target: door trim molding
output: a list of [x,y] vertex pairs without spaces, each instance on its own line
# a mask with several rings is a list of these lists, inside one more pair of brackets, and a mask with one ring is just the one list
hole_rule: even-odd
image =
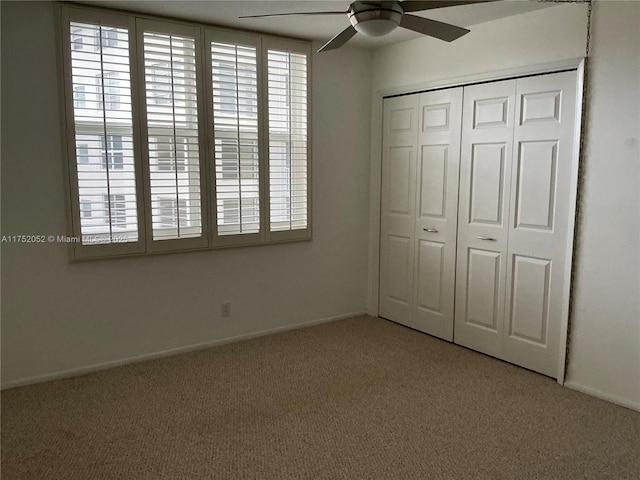
[[[570,200],[569,224],[567,235],[567,248],[573,250],[576,224],[575,220],[577,195],[580,152],[580,139],[583,115],[583,98],[585,57],[578,57],[559,61],[450,78],[378,90],[372,96],[371,153],[370,165],[369,255],[369,268],[367,298],[367,314],[377,317],[379,313],[380,233],[381,180],[382,168],[383,101],[385,97],[418,93],[437,89],[464,86],[476,83],[490,82],[513,78],[560,72],[566,70],[577,70],[576,115],[575,119],[571,182],[569,186]],[[567,255],[565,272],[566,278],[560,332],[558,359],[558,383],[564,385],[566,371],[567,347],[570,301],[570,281],[573,270],[573,255]]]
[[579,208],[577,204],[580,168],[581,146],[581,141],[583,118],[584,81],[585,69],[585,59],[582,59],[577,68],[576,105],[573,145],[572,168],[569,189],[569,202],[567,242],[566,248],[571,254],[566,255],[565,266],[565,275],[562,312],[560,328],[559,349],[560,347],[557,382],[564,386],[565,380],[569,346],[568,339],[572,297],[572,282],[575,267],[574,260],[575,251],[577,246],[575,242],[577,223],[576,215]]
[[386,97],[418,93],[424,91],[464,86],[479,83],[491,82],[509,79],[518,77],[531,76],[552,73],[556,73],[565,70],[577,70],[584,60],[583,57],[569,59],[546,63],[487,72],[436,80],[403,86],[383,89],[376,91],[374,95]]

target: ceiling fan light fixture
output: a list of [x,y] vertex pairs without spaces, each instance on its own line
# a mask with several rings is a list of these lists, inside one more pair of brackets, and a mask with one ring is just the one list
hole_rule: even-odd
[[390,20],[374,19],[354,24],[354,28],[359,32],[370,37],[378,37],[386,35],[395,29],[399,24],[395,23]]
[[395,4],[388,9],[377,8],[373,9],[356,1],[349,12],[349,19],[356,31],[365,35],[372,37],[378,37],[383,36],[389,33],[399,26],[404,11]]

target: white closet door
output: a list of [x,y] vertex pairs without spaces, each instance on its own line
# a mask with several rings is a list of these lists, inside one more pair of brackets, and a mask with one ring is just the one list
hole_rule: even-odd
[[565,293],[565,256],[571,254],[571,246],[567,245],[571,177],[573,158],[576,91],[576,71],[519,79],[517,83],[516,121],[514,137],[513,168],[511,174],[511,197],[507,267],[507,286],[503,353],[503,359],[553,377],[557,377],[561,318]]
[[449,341],[453,341],[453,329],[458,192],[462,101],[462,88],[457,88],[424,93],[419,96],[419,121],[416,181],[415,263],[414,290],[415,303],[411,323],[414,328]]
[[502,352],[502,338],[507,262],[507,248],[512,156],[516,82],[512,80],[466,87],[464,93],[458,229],[455,330],[455,342],[487,354],[500,357]]
[[405,96],[384,100],[383,123],[383,149],[382,172],[380,261],[380,285],[379,312],[380,316],[400,323],[409,324],[413,300],[415,204],[415,186],[418,119],[418,105],[416,96]]

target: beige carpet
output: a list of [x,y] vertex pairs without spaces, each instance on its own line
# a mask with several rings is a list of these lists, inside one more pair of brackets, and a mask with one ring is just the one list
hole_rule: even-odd
[[2,479],[82,479],[404,479],[640,479],[640,414],[559,386],[550,379],[377,318],[361,317],[106,371],[77,378],[8,390],[2,393]]

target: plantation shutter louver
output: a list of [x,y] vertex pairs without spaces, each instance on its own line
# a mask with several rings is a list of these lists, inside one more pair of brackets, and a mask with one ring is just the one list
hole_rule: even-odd
[[136,187],[136,173],[133,136],[132,99],[129,52],[129,33],[127,28],[105,26],[98,23],[70,21],[67,33],[70,44],[71,80],[75,153],[75,178],[77,182],[77,201],[85,211],[93,214],[78,214],[82,245],[119,244],[139,241],[138,210]]
[[268,49],[267,59],[268,73],[268,136],[269,170],[270,232],[308,229],[308,112],[307,55],[278,49]]
[[258,123],[258,75],[256,47],[216,41],[210,42],[212,90],[216,197],[215,201],[217,232],[217,236],[254,234],[260,232],[260,169]]
[[[149,179],[152,235],[154,241],[162,241],[202,237],[203,225],[202,221],[201,200],[198,101],[198,92],[196,76],[196,38],[179,34],[144,31],[143,36],[144,76]],[[167,209],[167,202],[180,207]]]

